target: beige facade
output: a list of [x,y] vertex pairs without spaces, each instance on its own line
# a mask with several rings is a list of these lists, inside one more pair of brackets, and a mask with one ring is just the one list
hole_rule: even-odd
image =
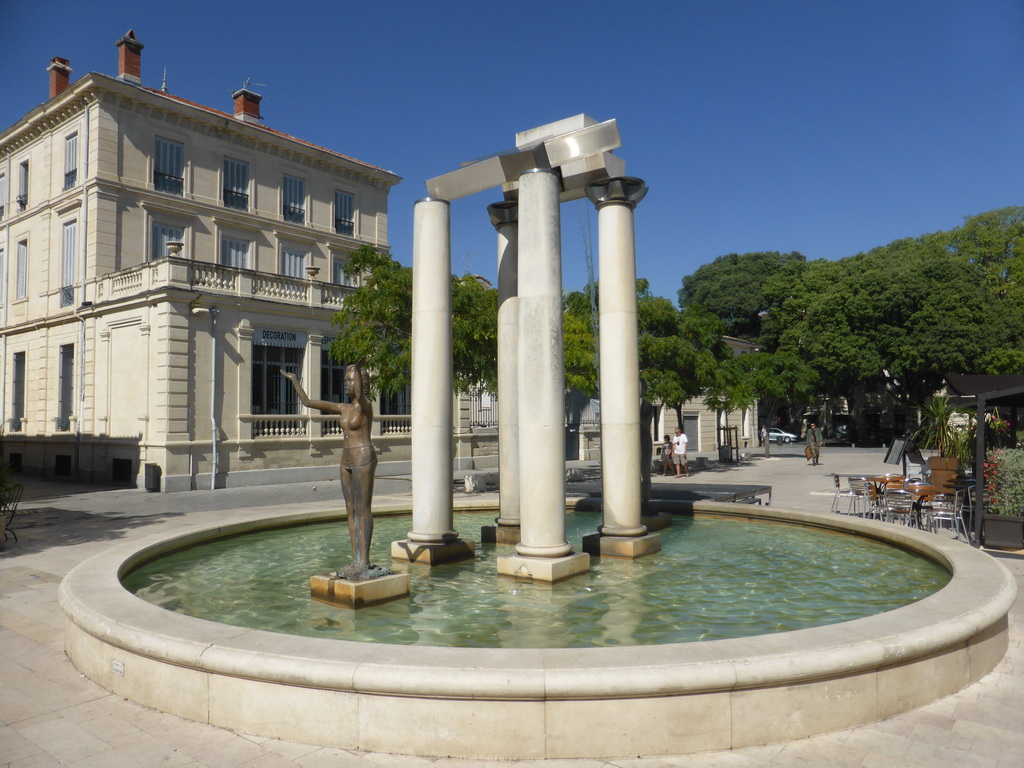
[[[350,252],[364,244],[387,248],[387,193],[400,179],[395,174],[266,128],[259,119],[259,96],[244,88],[235,94],[235,114],[217,111],[142,85],[137,79],[141,47],[130,33],[122,42],[119,77],[90,73],[70,84],[67,62],[56,58],[51,66],[51,98],[0,134],[0,377],[4,459],[33,473],[98,481],[118,481],[174,490],[335,476],[341,437],[336,423],[298,407],[276,369],[284,367],[298,371],[311,397],[339,397],[341,377],[323,352],[332,334],[331,317],[349,291],[339,269]],[[383,417],[378,424],[381,461],[408,461],[408,417]]]

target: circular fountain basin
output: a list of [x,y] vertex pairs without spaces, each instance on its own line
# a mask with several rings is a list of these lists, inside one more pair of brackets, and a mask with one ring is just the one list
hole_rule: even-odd
[[337,517],[334,510],[256,517],[253,512],[226,517],[221,525],[128,543],[82,563],[62,582],[59,600],[68,619],[67,654],[81,671],[116,694],[173,714],[246,733],[360,750],[428,755],[516,759],[673,754],[747,746],[797,738],[880,720],[951,694],[992,670],[1007,648],[1007,616],[1017,589],[1007,570],[985,554],[934,535],[863,520],[767,507],[699,502],[694,512],[802,525],[852,533],[887,542],[932,558],[952,574],[948,585],[930,597],[889,612],[832,625],[752,637],[686,643],[588,648],[451,648],[300,637],[206,621],[161,609],[125,591],[120,578],[154,557],[218,537]]

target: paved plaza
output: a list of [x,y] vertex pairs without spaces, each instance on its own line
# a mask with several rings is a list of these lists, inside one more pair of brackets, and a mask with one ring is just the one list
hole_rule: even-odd
[[[739,750],[669,757],[500,762],[391,755],[321,747],[239,734],[154,711],[111,694],[82,676],[64,656],[64,620],[57,603],[57,588],[63,576],[78,563],[120,542],[216,521],[223,510],[258,510],[292,506],[341,507],[338,482],[163,494],[28,480],[24,499],[14,525],[20,540],[0,552],[0,765],[12,768],[182,766],[274,768],[288,766],[306,768],[437,765],[443,768],[544,765],[559,768],[625,768],[807,766],[1018,768],[1024,759],[1024,553],[993,553],[1015,576],[1018,588],[1007,655],[991,674],[953,696],[879,723],[793,742]],[[807,466],[800,446],[772,446],[772,458],[756,458],[738,465],[715,465],[682,479],[653,476],[655,494],[713,485],[772,485],[772,506],[802,510],[827,510],[832,500],[832,473],[873,474],[886,471],[882,449],[830,448],[823,451],[820,467]],[[409,500],[411,488],[409,477],[377,478],[376,500]]]

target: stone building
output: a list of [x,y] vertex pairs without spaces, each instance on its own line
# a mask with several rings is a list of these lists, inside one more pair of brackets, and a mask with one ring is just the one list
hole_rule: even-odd
[[[341,269],[349,253],[364,244],[388,247],[388,192],[401,179],[391,172],[270,129],[261,122],[260,96],[245,86],[235,93],[233,112],[222,112],[142,84],[142,44],[130,30],[118,43],[118,76],[89,73],[71,82],[69,61],[57,57],[50,62],[50,98],[0,134],[0,411],[4,460],[33,474],[125,483],[170,491],[335,477],[341,437],[336,421],[304,413],[278,369],[298,371],[311,397],[342,397],[342,369],[327,358],[332,315],[348,291]],[[408,417],[382,417],[378,422],[380,461],[408,465]]]

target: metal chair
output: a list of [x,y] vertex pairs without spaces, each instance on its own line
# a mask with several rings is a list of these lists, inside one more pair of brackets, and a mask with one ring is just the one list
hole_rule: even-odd
[[17,535],[11,526],[15,514],[23,492],[23,486],[20,484],[15,484],[3,498],[0,498],[0,516],[4,521],[4,542],[9,537],[13,538],[16,543],[18,540]]
[[884,495],[884,506],[887,522],[899,522],[905,525],[915,525],[917,511],[914,505],[914,495],[906,490],[886,488]]
[[966,528],[963,519],[959,513],[956,497],[948,494],[940,494],[934,496],[924,504],[922,509],[925,518],[926,528],[931,532],[937,532],[938,528],[945,525],[955,533],[956,539],[960,540],[962,531],[968,542]]
[[[853,489],[852,484],[845,489],[842,489],[841,480],[838,474],[833,473],[835,491],[832,503],[831,512],[839,514],[845,514],[849,515],[856,514],[856,504],[860,494]],[[847,499],[847,510],[843,513],[839,508],[841,499]]]
[[866,518],[879,518],[882,509],[878,502],[878,495],[874,485],[864,477],[851,477],[848,481],[851,491],[856,494],[853,505],[853,514]]

